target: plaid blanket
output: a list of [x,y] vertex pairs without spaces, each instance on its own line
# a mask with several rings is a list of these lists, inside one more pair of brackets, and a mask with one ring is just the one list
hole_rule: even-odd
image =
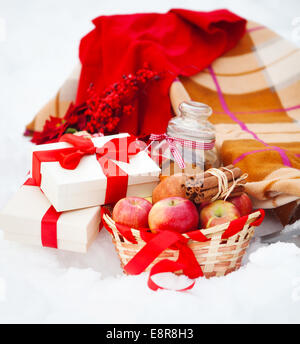
[[[190,78],[181,78],[173,83],[170,90],[171,102],[175,113],[180,102],[189,98],[209,104],[215,110],[209,121],[216,125],[217,135],[217,146],[222,157],[224,165],[235,164],[250,175],[246,187],[248,193],[254,197],[256,207],[269,208],[275,208],[293,201],[300,199],[300,127],[296,122],[300,117],[300,50],[267,28],[253,22],[248,22],[247,33],[235,48],[218,59],[206,69]],[[78,66],[56,94],[27,127],[28,130],[41,131],[45,121],[50,115],[59,117],[63,116],[71,102],[75,101],[78,81],[80,73],[80,66]]]
[[296,47],[267,28],[252,22],[248,22],[247,33],[235,48],[215,61],[211,66],[190,78],[182,78],[171,86],[171,99],[174,110],[178,107],[179,103],[188,97],[208,104],[215,110],[209,120],[215,125],[217,132],[217,146],[221,154],[224,165],[233,163],[249,174],[248,182],[246,186],[247,191],[255,200],[255,206],[265,208],[275,208],[300,199],[300,127],[297,122],[300,118],[300,50]]

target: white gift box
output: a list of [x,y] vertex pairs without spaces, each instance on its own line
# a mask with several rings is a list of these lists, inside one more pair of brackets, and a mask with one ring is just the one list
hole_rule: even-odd
[[[41,181],[40,187],[56,210],[59,211],[64,211],[89,207],[104,204],[105,200],[107,184],[107,179],[95,155],[87,155],[82,157],[78,166],[73,170],[62,168],[58,161],[48,162],[42,162],[40,167]],[[148,197],[152,195],[152,191],[159,181],[160,168],[148,155],[146,151],[142,151],[137,154],[129,157],[129,163],[113,160],[122,170],[128,174],[128,181],[127,196]],[[40,151],[45,151],[58,149],[72,147],[69,143],[59,142],[50,144],[35,146],[33,152]],[[92,138],[92,141],[95,147],[99,148],[112,139],[115,138],[129,137],[129,133]]]
[[[15,241],[22,243],[43,246],[42,241],[42,220],[51,206],[49,201],[38,186],[23,185],[14,196],[0,212],[0,227],[4,232],[4,239]],[[85,253],[99,232],[100,216],[100,212],[101,206],[65,212],[57,214],[58,218],[56,224],[56,237],[58,249]]]

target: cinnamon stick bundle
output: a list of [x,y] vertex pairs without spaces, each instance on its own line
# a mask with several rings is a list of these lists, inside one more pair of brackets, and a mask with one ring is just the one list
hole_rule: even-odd
[[[196,185],[200,187],[204,190],[209,189],[218,185],[218,181],[217,177],[210,174],[209,170],[206,171],[195,175],[187,176],[187,182],[189,182],[193,185]],[[225,174],[228,181],[232,181],[234,177],[234,179],[236,179],[242,175],[242,171],[238,168],[233,166],[234,165],[229,165],[226,167],[222,167],[218,169],[222,171],[225,173]]]
[[[161,199],[174,196],[187,198],[197,204],[209,201],[218,194],[220,190],[219,187],[220,179],[216,176],[211,174],[208,169],[208,171],[193,175],[177,174],[163,179],[153,192],[153,202],[155,203]],[[241,195],[244,191],[244,184],[246,183],[245,179],[242,179],[242,172],[239,168],[229,165],[229,166],[218,169],[223,172],[223,177],[227,179],[228,189],[230,189],[235,182],[235,186],[230,195],[231,196],[236,196]],[[235,181],[241,177],[241,180],[236,184]]]
[[[208,170],[202,174],[186,177],[185,186],[185,197],[197,204],[202,202],[211,200],[214,196],[218,194],[219,190],[219,179],[215,176],[210,174]],[[228,190],[232,187],[235,180],[236,180],[242,176],[242,171],[238,168],[236,168],[232,165],[226,166],[228,167],[218,169],[223,172],[226,177],[228,184]],[[239,185],[233,189],[232,193],[237,194],[241,194],[244,190],[243,186]],[[241,180],[238,184],[245,184],[245,180]]]

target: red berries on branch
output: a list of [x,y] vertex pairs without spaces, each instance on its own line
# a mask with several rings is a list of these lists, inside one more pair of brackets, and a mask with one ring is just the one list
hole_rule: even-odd
[[128,117],[132,114],[135,109],[135,101],[140,91],[144,89],[146,84],[153,80],[160,80],[159,74],[151,70],[147,67],[143,67],[134,74],[124,75],[122,80],[110,86],[100,95],[92,84],[87,93],[87,100],[82,104],[76,106],[71,104],[67,112],[63,118],[51,117],[46,121],[42,132],[35,132],[31,141],[37,144],[40,144],[58,141],[61,136],[67,132],[86,131],[92,134],[96,133],[111,134],[117,132],[118,126],[121,118]]

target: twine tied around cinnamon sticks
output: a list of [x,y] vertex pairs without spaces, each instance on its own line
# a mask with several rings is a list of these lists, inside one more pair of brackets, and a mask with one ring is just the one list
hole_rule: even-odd
[[243,185],[240,182],[247,179],[248,175],[246,173],[240,176],[239,178],[235,179],[234,176],[233,171],[225,167],[223,167],[223,169],[230,172],[232,176],[232,184],[229,188],[229,183],[226,175],[225,172],[219,169],[213,168],[209,169],[207,172],[214,176],[218,179],[218,192],[210,201],[214,201],[220,198],[226,200],[227,199],[235,188],[237,186]]
[[208,170],[203,173],[190,176],[186,176],[185,182],[182,186],[185,191],[185,197],[197,204],[204,202],[214,201],[218,199],[222,199],[226,200],[230,195],[232,197],[241,195],[244,191],[244,185],[248,176],[245,172],[244,175],[239,168],[232,165],[218,169],[214,168]]

